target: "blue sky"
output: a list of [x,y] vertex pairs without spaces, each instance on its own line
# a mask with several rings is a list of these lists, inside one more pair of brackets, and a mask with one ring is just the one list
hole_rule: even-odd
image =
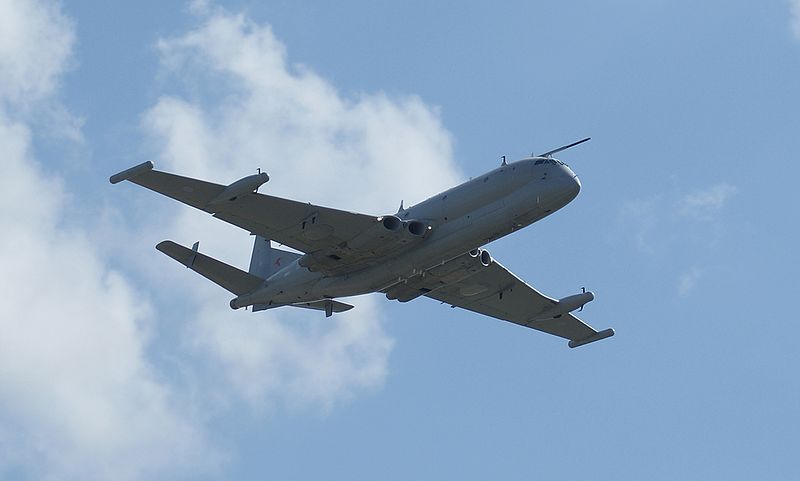
[[[800,471],[793,459],[800,445],[799,326],[794,311],[798,234],[794,183],[800,146],[800,3],[796,1],[557,1],[472,3],[456,2],[68,2],[0,0],[0,145],[2,149],[0,244],[0,476],[4,479],[718,479],[795,479]],[[596,328],[615,327],[616,337],[571,351],[563,340],[422,299],[402,305],[377,295],[354,299],[357,309],[330,319],[307,312],[232,312],[227,294],[152,249],[163,238],[189,245],[199,239],[204,252],[246,267],[252,240],[244,232],[129,184],[110,186],[107,176],[149,158],[160,168],[224,183],[264,168],[272,179],[261,191],[374,214],[388,213],[497,166],[501,155],[518,158],[590,135],[594,140],[561,155],[581,177],[584,189],[573,203],[545,220],[488,246],[493,256],[546,294],[561,298],[586,286],[598,296],[580,315]]]

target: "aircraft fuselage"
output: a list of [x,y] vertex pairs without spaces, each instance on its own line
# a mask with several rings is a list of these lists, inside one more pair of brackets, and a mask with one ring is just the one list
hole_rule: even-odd
[[268,278],[261,289],[233,300],[232,307],[241,307],[254,304],[265,304],[275,306],[326,299],[359,295],[382,290],[417,275],[423,275],[426,271],[539,220],[561,208],[574,199],[580,191],[580,183],[576,174],[565,164],[554,159],[534,157],[507,164],[481,175],[397,213],[401,220],[421,220],[431,227],[429,233],[411,248],[381,262],[347,274],[330,276],[302,267],[302,257]]

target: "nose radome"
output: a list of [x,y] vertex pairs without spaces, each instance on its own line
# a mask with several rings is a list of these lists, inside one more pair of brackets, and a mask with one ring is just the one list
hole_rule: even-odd
[[578,176],[571,172],[566,182],[569,201],[573,200],[577,196],[581,189],[581,184]]

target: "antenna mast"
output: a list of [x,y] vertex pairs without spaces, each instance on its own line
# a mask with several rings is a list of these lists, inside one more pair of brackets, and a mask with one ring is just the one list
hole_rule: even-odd
[[552,155],[568,149],[588,141],[591,140],[591,137],[588,137],[572,143],[558,148],[544,153],[537,156],[538,157],[551,157]]

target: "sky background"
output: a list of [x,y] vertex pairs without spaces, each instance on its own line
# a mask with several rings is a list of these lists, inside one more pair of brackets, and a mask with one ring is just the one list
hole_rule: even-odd
[[[797,0],[441,2],[117,2],[0,0],[0,304],[0,478],[12,480],[303,479],[678,479],[783,480],[800,478],[800,390],[796,277],[800,263],[795,182],[800,141],[800,4]],[[597,329],[615,327],[616,336],[572,351],[564,340],[423,299],[402,305],[377,294],[353,299],[356,309],[327,319],[315,312],[280,310],[252,314],[228,309],[231,295],[155,251],[154,244],[169,238],[245,268],[253,242],[246,232],[128,183],[111,186],[108,176],[150,158],[162,169],[227,184],[262,167],[272,178],[260,191],[376,215],[394,212],[401,199],[408,205],[497,166],[503,154],[514,160],[588,136],[594,140],[560,155],[580,176],[584,189],[575,201],[551,217],[488,246],[493,256],[543,292],[559,299],[587,287],[598,296],[580,315]]]

